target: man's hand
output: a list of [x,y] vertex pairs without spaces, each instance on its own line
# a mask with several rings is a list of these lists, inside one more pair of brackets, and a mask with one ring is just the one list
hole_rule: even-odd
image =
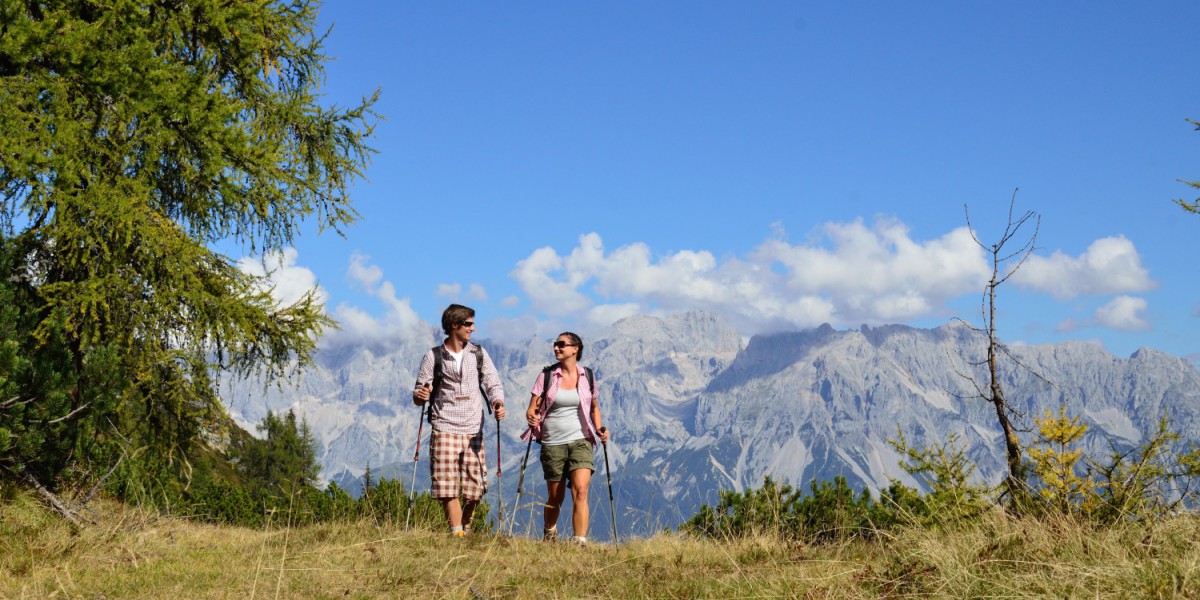
[[497,402],[493,404],[493,408],[495,415],[496,420],[499,421],[503,420],[505,418],[506,414],[503,403]]
[[413,402],[419,405],[423,404],[429,400],[432,392],[431,384],[427,384],[413,391]]

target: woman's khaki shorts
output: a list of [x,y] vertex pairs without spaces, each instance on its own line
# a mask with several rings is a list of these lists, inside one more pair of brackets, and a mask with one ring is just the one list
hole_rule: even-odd
[[558,445],[543,445],[541,449],[541,461],[546,481],[561,481],[566,479],[567,474],[578,469],[586,468],[594,473],[594,452],[591,444],[585,438],[564,444]]

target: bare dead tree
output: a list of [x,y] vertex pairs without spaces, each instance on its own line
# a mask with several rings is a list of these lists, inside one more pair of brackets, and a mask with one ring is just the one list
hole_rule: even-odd
[[[1004,438],[1008,469],[1005,485],[1011,499],[1017,503],[1024,497],[1025,485],[1025,467],[1014,421],[1020,417],[1009,404],[999,377],[998,360],[1001,354],[1016,360],[998,339],[996,333],[996,301],[997,289],[1018,271],[1034,250],[1040,225],[1040,215],[1031,211],[1015,216],[1014,211],[1017,190],[1014,191],[1010,204],[1006,226],[1000,238],[996,243],[989,245],[981,242],[970,220],[969,211],[964,204],[964,211],[969,231],[973,239],[991,258],[992,272],[983,294],[981,305],[982,329],[971,326],[975,330],[984,332],[987,338],[987,350],[985,360],[975,366],[986,365],[987,373],[987,383],[986,388],[973,379],[979,397],[988,402],[994,407],[996,417]],[[1007,249],[1015,242],[1022,228],[1032,222],[1033,232],[1019,248],[1011,252]]]

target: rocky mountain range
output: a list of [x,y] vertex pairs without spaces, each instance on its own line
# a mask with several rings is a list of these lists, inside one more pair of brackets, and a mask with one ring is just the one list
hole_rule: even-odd
[[[896,479],[920,487],[898,465],[900,456],[886,441],[901,432],[914,447],[943,442],[953,433],[976,465],[980,479],[996,483],[1004,473],[1003,445],[992,406],[979,398],[973,381],[983,382],[984,336],[959,322],[928,330],[897,325],[837,331],[831,327],[755,336],[746,341],[717,315],[693,312],[665,317],[635,316],[616,323],[608,335],[587,342],[583,363],[595,368],[606,423],[615,435],[607,448],[621,534],[650,532],[682,523],[704,503],[715,504],[719,490],[756,488],[766,476],[798,486],[843,475],[855,487],[877,491]],[[323,477],[353,490],[368,463],[374,476],[411,481],[420,410],[411,403],[412,385],[421,354],[441,340],[434,329],[385,352],[365,347],[320,351],[315,366],[278,388],[249,381],[223,381],[222,394],[235,421],[252,432],[267,412],[293,410],[308,421],[319,442]],[[1009,401],[1022,416],[1019,423],[1031,429],[1034,417],[1063,406],[1090,427],[1082,443],[1087,453],[1097,456],[1136,445],[1152,432],[1163,415],[1189,440],[1200,433],[1200,372],[1186,360],[1147,348],[1121,359],[1092,343],[1009,347],[1014,359],[1002,361],[1002,378]],[[502,500],[510,513],[525,446],[519,439],[530,388],[542,367],[552,361],[549,340],[533,339],[521,345],[501,345],[482,340],[501,372],[513,417],[501,424]],[[610,526],[603,468],[592,479],[592,535],[603,538]],[[543,489],[534,447],[524,488],[520,524]],[[415,483],[418,490],[428,488],[428,427]],[[495,421],[485,429],[494,483]]]

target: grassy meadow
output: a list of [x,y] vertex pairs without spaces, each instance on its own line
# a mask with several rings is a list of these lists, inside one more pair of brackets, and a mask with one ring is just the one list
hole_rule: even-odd
[[77,531],[29,497],[18,496],[0,508],[0,597],[105,599],[282,598],[882,598],[1200,598],[1200,520],[1193,516],[1098,530],[1065,521],[1014,520],[999,511],[962,528],[940,531],[904,529],[874,542],[858,541],[812,546],[762,536],[718,541],[667,533],[614,545],[579,546],[483,534],[464,539],[366,522],[252,529],[201,524],[109,502],[93,502],[92,523]]

